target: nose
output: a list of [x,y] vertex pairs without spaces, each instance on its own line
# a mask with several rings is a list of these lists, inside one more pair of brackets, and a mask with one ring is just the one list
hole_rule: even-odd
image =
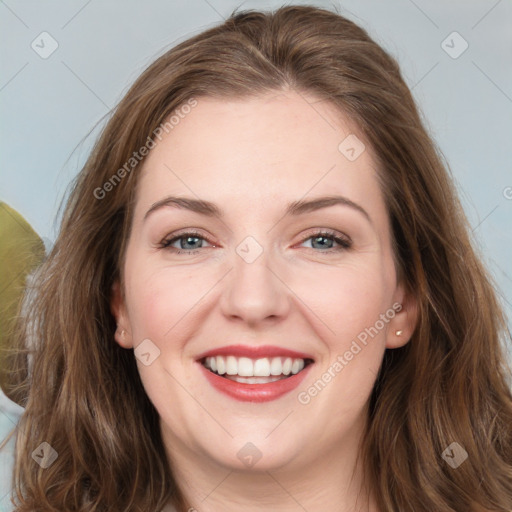
[[224,315],[232,320],[237,319],[254,327],[259,323],[272,321],[276,322],[288,314],[291,302],[291,292],[285,283],[285,279],[274,269],[277,265],[271,265],[271,258],[264,249],[260,256],[254,261],[246,260],[237,254],[234,255],[233,268],[226,277],[220,301],[221,309]]

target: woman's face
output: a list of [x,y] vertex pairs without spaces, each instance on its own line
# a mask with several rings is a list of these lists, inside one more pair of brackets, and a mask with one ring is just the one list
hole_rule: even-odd
[[[413,329],[412,307],[397,282],[391,246],[390,227],[371,151],[348,118],[341,117],[332,105],[292,92],[278,92],[257,98],[229,101],[198,97],[196,105],[151,150],[143,166],[125,262],[125,298],[115,286],[112,307],[118,322],[117,342],[125,348],[134,348],[144,389],[160,415],[162,431],[171,456],[186,448],[189,457],[226,468],[299,468],[322,456],[354,447],[364,427],[366,407],[385,350],[406,343]],[[333,202],[319,200],[326,197],[339,199]]]

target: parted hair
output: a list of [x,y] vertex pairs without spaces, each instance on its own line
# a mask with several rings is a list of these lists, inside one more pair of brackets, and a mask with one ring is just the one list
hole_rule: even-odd
[[[351,118],[371,146],[377,160],[379,180],[392,228],[392,242],[399,278],[417,301],[419,314],[416,329],[406,346],[386,351],[369,403],[369,419],[362,449],[366,477],[382,512],[463,512],[483,510],[512,511],[512,400],[506,350],[510,337],[494,285],[477,251],[444,158],[432,139],[395,59],[368,35],[367,31],[339,13],[311,6],[286,6],[273,11],[236,11],[221,24],[192,37],[165,52],[144,71],[112,111],[88,159],[71,186],[55,246],[39,270],[32,303],[18,320],[9,357],[9,373],[2,384],[7,395],[25,408],[16,431],[16,456],[13,476],[15,511],[156,512],[169,503],[186,512],[187,505],[170,469],[159,428],[159,416],[141,384],[133,351],[121,348],[113,339],[116,326],[110,307],[112,284],[120,282],[141,164],[127,171],[103,199],[97,193],[174,111],[194,98],[241,99],[289,89],[328,101],[336,111]],[[464,448],[469,457],[455,470],[440,455],[454,441]],[[44,470],[30,455],[45,441],[59,454],[54,462]]]

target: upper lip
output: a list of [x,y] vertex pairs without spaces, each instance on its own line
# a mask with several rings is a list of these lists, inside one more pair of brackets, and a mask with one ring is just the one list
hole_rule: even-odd
[[258,359],[268,357],[288,357],[296,359],[314,359],[311,355],[305,353],[276,346],[266,345],[251,346],[250,345],[230,345],[212,349],[199,355],[197,358],[198,361],[202,360],[207,357],[220,356],[227,356],[231,355],[237,357],[245,357],[253,359]]

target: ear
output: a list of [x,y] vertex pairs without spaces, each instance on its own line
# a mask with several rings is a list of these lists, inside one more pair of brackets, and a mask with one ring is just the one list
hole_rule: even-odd
[[119,281],[116,281],[113,285],[111,291],[111,298],[110,303],[111,311],[116,321],[117,327],[115,334],[115,340],[121,347],[129,349],[133,347],[133,343],[131,326],[128,315],[124,296]]
[[411,293],[407,293],[403,285],[399,285],[394,295],[394,300],[392,308],[396,313],[389,323],[386,338],[386,348],[392,349],[401,347],[408,343],[416,327],[418,318],[418,306],[416,297]]

